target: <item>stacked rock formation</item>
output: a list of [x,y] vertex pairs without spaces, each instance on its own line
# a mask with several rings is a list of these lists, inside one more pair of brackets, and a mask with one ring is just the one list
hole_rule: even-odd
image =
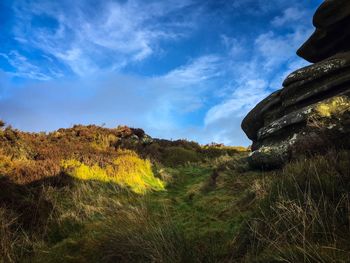
[[303,58],[314,64],[298,70],[289,75],[283,83],[283,88],[275,92],[259,103],[243,120],[242,127],[249,138],[253,141],[250,161],[253,166],[264,167],[271,167],[280,166],[294,156],[306,151],[322,150],[330,145],[337,147],[350,147],[350,27],[350,0],[327,0],[317,9],[313,22],[316,30],[303,46],[296,53]]

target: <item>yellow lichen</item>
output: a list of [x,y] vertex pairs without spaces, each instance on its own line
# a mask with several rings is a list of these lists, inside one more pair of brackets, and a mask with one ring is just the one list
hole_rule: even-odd
[[324,117],[328,118],[334,116],[340,115],[344,113],[346,111],[350,110],[350,100],[348,97],[344,96],[338,96],[331,99],[325,101],[318,104],[317,105],[315,109],[316,114],[320,117]]

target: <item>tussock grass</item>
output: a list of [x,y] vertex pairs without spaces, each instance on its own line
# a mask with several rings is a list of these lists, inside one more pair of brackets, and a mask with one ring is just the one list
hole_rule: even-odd
[[331,151],[323,156],[314,156],[310,158],[299,160],[289,164],[282,170],[274,173],[269,193],[262,201],[254,217],[250,219],[241,234],[245,243],[241,248],[246,247],[248,262],[347,262],[350,255],[350,154],[346,151],[339,152]]
[[213,242],[220,236],[214,233],[202,234],[197,238],[189,237],[187,231],[183,224],[174,217],[174,212],[162,202],[158,206],[152,196],[140,196],[117,187],[96,182],[77,182],[74,187],[61,189],[60,192],[50,187],[46,188],[45,193],[46,198],[56,204],[55,209],[48,223],[49,227],[46,238],[34,243],[33,262],[48,262],[52,263],[61,262],[152,262],[218,262],[218,253],[220,246]]
[[15,222],[16,222],[16,218],[11,216],[10,212],[5,210],[4,208],[0,208],[0,262],[3,263],[8,262],[10,263],[15,262],[16,257],[15,254],[16,239],[15,237],[16,231],[12,229]]
[[109,218],[98,231],[98,238],[94,240],[93,245],[101,254],[103,262],[192,262],[195,257],[192,244],[185,238],[184,231],[172,221],[166,211],[164,210],[162,219],[156,220],[152,216],[147,208],[143,207],[139,207],[131,210],[116,214]]
[[[24,194],[34,190],[42,202],[49,203],[52,210],[41,224],[41,231],[33,233],[27,226],[21,225],[18,214],[7,210],[0,210],[1,240],[1,255],[4,262],[33,262],[37,263],[80,262],[107,262],[301,262],[348,262],[350,247],[348,240],[350,235],[350,190],[350,153],[346,151],[339,152],[331,151],[324,155],[312,156],[292,162],[280,170],[264,173],[257,171],[242,171],[242,161],[237,158],[221,157],[203,165],[190,165],[173,168],[163,168],[171,179],[165,191],[149,193],[141,196],[128,189],[106,182],[74,179],[70,184],[58,186],[52,185],[41,185],[39,194],[37,188],[28,188]],[[219,168],[215,186],[208,189],[206,185],[212,174],[210,167]]]
[[[30,134],[20,132],[11,128],[1,129],[0,138],[0,174],[6,177],[0,177],[0,263],[48,263],[69,262],[74,263],[155,262],[348,262],[350,246],[350,151],[324,150],[320,156],[312,153],[293,161],[280,170],[264,172],[250,170],[246,160],[247,153],[240,149],[218,145],[201,146],[193,142],[156,140],[145,137],[143,131],[126,127],[114,129],[78,125],[70,129],[60,130],[50,134]],[[120,150],[119,146],[129,146],[129,150]]]

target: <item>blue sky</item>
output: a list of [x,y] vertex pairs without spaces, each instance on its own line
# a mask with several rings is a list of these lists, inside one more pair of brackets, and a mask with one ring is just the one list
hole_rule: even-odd
[[185,138],[203,143],[220,142],[231,145],[250,145],[240,126],[241,120],[254,105],[273,91],[281,88],[282,81],[290,72],[308,64],[295,55],[296,49],[306,40],[313,30],[312,15],[322,0],[309,1],[301,0],[128,0],[106,0],[102,1],[76,0],[52,1],[48,0],[24,1],[0,0],[0,118],[16,128],[28,131],[48,131],[77,124],[94,124],[114,127],[120,124],[143,128],[150,136],[171,139]]

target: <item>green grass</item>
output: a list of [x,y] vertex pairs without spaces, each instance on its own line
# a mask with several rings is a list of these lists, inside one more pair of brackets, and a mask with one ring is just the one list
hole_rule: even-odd
[[[82,181],[72,178],[70,183],[64,187],[48,186],[41,186],[38,198],[54,205],[39,235],[35,233],[28,234],[28,244],[24,256],[10,262],[24,262],[28,259],[32,262],[163,262],[222,262],[230,258],[232,238],[237,232],[247,213],[239,211],[237,204],[238,200],[232,198],[237,190],[232,188],[231,184],[238,180],[242,181],[241,187],[249,183],[249,176],[242,175],[241,180],[237,174],[235,179],[232,173],[224,173],[219,177],[216,187],[209,187],[208,184],[212,171],[209,164],[190,164],[174,168],[158,167],[158,177],[165,174],[168,181],[165,191],[155,192],[150,192],[140,195],[112,183],[95,181]],[[24,228],[22,233],[29,233]]]
[[[167,183],[164,191],[149,191],[142,195],[138,194],[112,182],[84,181],[68,177],[66,184],[43,184],[36,186],[14,187],[19,208],[29,204],[40,204],[40,208],[30,207],[40,222],[36,228],[31,224],[25,226],[21,223],[22,214],[0,209],[0,252],[4,262],[38,263],[79,262],[93,263],[132,262],[314,262],[347,262],[349,257],[350,217],[350,173],[350,153],[346,151],[337,152],[331,151],[324,156],[309,156],[288,164],[280,170],[266,172],[249,170],[245,164],[243,153],[231,156],[223,156],[203,162],[190,163],[183,165],[168,167],[158,164],[153,167],[154,176]],[[212,177],[214,171],[219,171],[219,176],[213,181]]]
[[230,182],[228,182],[240,179],[237,177],[233,180],[226,174],[221,174],[221,184],[214,189],[208,189],[207,185],[212,169],[189,166],[179,169],[175,184],[169,186],[167,192],[151,194],[153,205],[163,206],[166,204],[167,208],[170,212],[171,216],[183,227],[188,235],[193,238],[202,235],[207,235],[211,232],[215,233],[219,231],[225,236],[232,237],[239,221],[242,216],[235,203],[233,190],[230,187]]

